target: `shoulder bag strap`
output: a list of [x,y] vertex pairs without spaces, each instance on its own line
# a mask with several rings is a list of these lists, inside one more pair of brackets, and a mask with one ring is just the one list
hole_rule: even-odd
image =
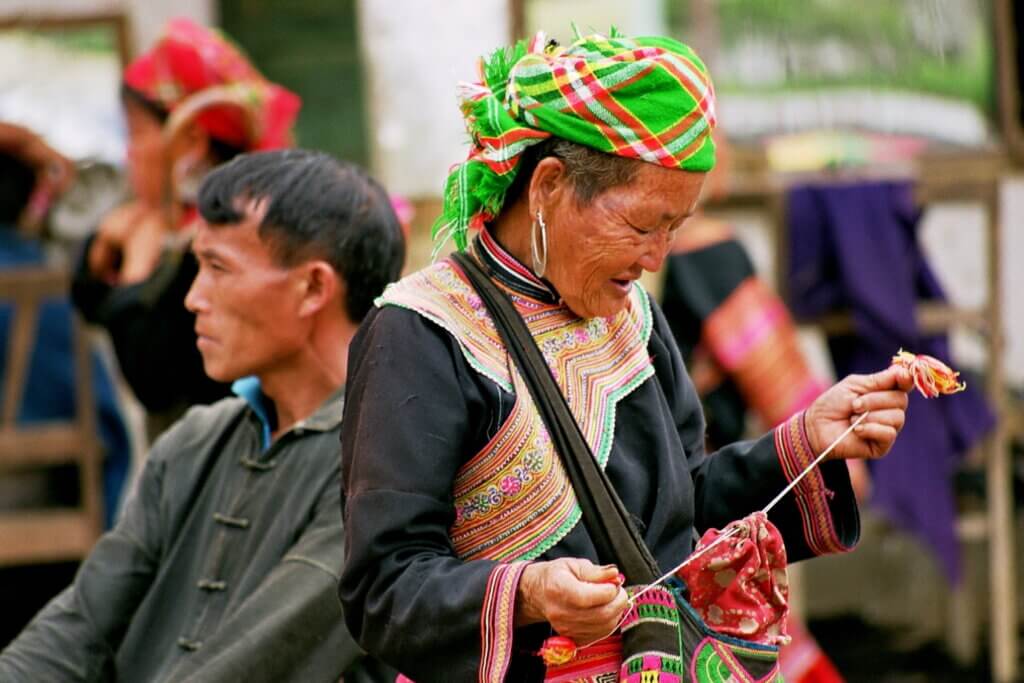
[[521,373],[571,481],[582,512],[583,522],[597,550],[599,560],[604,563],[615,563],[631,584],[646,584],[656,579],[659,573],[658,567],[605,473],[598,465],[567,403],[525,322],[503,291],[497,287],[472,257],[457,251],[452,255],[484,302],[509,352]]

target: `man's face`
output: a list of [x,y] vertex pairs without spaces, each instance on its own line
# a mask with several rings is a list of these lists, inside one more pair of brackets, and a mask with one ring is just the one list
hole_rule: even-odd
[[258,236],[259,211],[248,211],[245,220],[239,224],[212,227],[201,221],[192,245],[199,264],[198,273],[185,299],[185,306],[196,315],[197,346],[202,356],[206,373],[216,381],[230,381],[249,375],[265,373],[287,364],[302,350],[310,322],[299,314],[304,288],[301,276],[302,266],[285,267],[276,263],[269,247]]

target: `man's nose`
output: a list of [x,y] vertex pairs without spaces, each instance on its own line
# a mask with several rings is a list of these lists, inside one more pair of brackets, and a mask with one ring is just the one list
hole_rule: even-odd
[[193,313],[197,314],[207,307],[207,301],[202,291],[202,287],[200,283],[201,275],[197,275],[193,281],[185,297],[184,302],[186,309]]

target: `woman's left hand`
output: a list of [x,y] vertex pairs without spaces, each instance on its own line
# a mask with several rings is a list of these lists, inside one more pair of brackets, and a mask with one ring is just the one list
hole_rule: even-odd
[[884,371],[869,375],[851,375],[834,385],[815,400],[805,413],[805,423],[808,439],[815,454],[820,454],[864,412],[871,413],[849,435],[836,445],[828,459],[853,459],[880,458],[889,451],[904,423],[908,400],[907,393],[913,389],[912,378],[905,368],[891,367]]

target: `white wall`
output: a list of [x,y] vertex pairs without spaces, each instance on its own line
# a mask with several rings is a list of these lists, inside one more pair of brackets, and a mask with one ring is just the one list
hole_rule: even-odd
[[[363,0],[358,4],[362,53],[366,71],[373,170],[391,190],[415,198],[439,196],[449,167],[465,158],[467,151],[467,137],[455,93],[456,82],[476,80],[476,58],[510,42],[510,2],[506,0]],[[593,28],[605,32],[613,23],[626,32],[657,33],[663,28],[660,0],[651,0],[623,3],[612,0],[559,0],[555,2],[526,2],[526,31],[544,28],[549,35],[565,40],[571,38],[570,20],[578,20],[581,32]]]
[[188,17],[203,25],[212,25],[217,21],[215,0],[175,0],[171,2],[167,0],[125,0],[124,4],[128,7],[132,17],[132,31],[135,53],[140,52],[152,44],[159,36],[164,25],[169,19],[179,17]]
[[627,35],[659,35],[665,32],[664,14],[661,0],[637,0],[627,3],[616,0],[526,0],[525,28],[530,33],[543,29],[547,35],[565,43],[572,40],[571,22],[575,22],[581,34],[596,32],[607,33],[612,25]]
[[56,15],[93,14],[126,11],[130,17],[134,51],[138,53],[153,42],[158,36],[163,25],[170,18],[181,16],[189,17],[203,24],[212,24],[216,19],[215,0],[115,0],[0,0],[0,17],[24,14],[35,16],[42,15]]
[[396,0],[392,2],[362,0],[358,6],[362,54],[366,70],[370,143],[373,170],[391,191],[413,198],[439,196],[449,167],[465,158],[467,137],[456,97],[456,82],[476,80],[476,59],[509,41],[508,1],[504,0]]

